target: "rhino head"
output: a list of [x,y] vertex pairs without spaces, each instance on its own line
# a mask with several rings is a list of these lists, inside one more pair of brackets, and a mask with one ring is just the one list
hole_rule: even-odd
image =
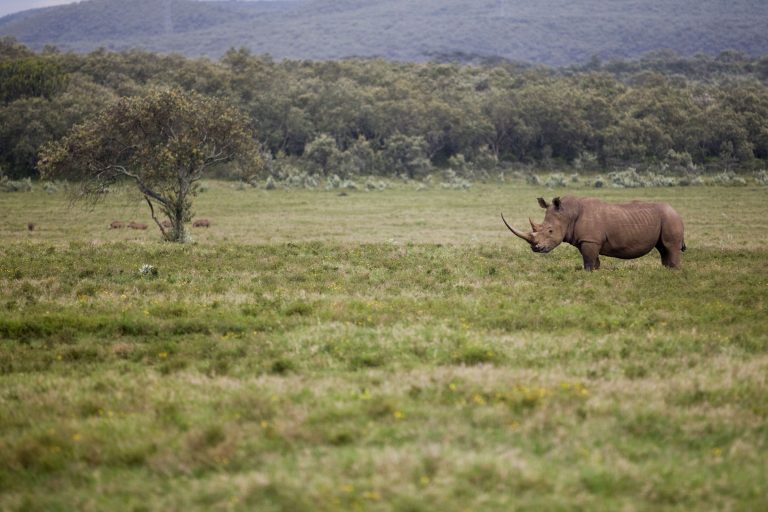
[[515,235],[529,243],[533,251],[539,253],[548,253],[560,244],[564,239],[568,225],[568,220],[564,214],[563,207],[560,198],[556,196],[550,205],[542,198],[538,198],[539,205],[546,210],[544,221],[540,224],[536,224],[529,218],[531,229],[528,233],[516,230],[507,223],[502,214],[502,220],[509,230]]

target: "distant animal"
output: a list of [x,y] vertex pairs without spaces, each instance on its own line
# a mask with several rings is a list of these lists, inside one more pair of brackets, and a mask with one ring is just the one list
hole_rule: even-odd
[[122,221],[115,220],[110,223],[109,228],[110,229],[120,229],[125,228],[125,223]]
[[207,228],[210,227],[210,221],[207,219],[198,219],[193,222],[193,227],[203,227]]
[[36,224],[32,222],[29,222],[27,225],[28,232],[29,231],[34,231],[36,227]]
[[686,250],[683,221],[680,216],[669,204],[661,203],[634,202],[622,204],[611,204],[592,198],[566,197],[555,197],[550,204],[542,198],[538,198],[539,205],[546,210],[544,221],[538,225],[528,218],[532,231],[525,233],[517,230],[509,225],[502,215],[503,222],[512,233],[529,243],[533,252],[548,253],[564,241],[578,248],[582,256],[584,269],[590,271],[600,268],[600,255],[625,259],[639,258],[655,248],[660,252],[662,265],[669,268],[680,268],[682,252]]
[[162,227],[165,228],[170,228],[172,227],[172,223],[168,220],[163,220],[161,223]]
[[128,228],[140,230],[146,230],[148,226],[145,224],[132,221],[127,224]]

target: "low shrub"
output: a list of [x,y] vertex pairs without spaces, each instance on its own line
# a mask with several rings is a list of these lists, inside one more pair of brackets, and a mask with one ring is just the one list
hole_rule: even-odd
[[742,177],[737,175],[734,171],[728,170],[716,175],[711,179],[711,183],[715,185],[730,186],[743,186],[747,184],[746,180]]
[[5,176],[0,176],[0,191],[5,192],[30,192],[33,188],[31,178],[26,178],[19,180],[12,180]]
[[466,177],[460,176],[457,172],[452,169],[447,169],[443,174],[443,181],[441,184],[442,188],[447,189],[468,189],[472,187],[471,183]]
[[612,187],[617,188],[638,188],[646,186],[643,179],[634,167],[629,167],[623,171],[616,171],[609,173],[609,177]]
[[545,182],[545,186],[549,188],[561,188],[566,187],[566,180],[565,176],[561,173],[557,173],[549,176]]

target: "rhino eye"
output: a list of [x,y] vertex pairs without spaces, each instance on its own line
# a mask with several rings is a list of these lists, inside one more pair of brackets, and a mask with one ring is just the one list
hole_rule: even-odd
[[553,231],[552,229],[549,229],[549,232],[550,234],[554,232]]

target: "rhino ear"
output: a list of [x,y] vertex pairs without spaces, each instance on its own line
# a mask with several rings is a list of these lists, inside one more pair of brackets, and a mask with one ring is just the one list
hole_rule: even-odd
[[554,198],[552,203],[554,206],[556,208],[554,209],[559,211],[561,208],[561,201],[559,197],[555,197],[557,198]]
[[538,203],[540,206],[540,207],[545,209],[549,207],[549,204],[544,200],[545,199],[540,197],[538,198],[537,199]]

